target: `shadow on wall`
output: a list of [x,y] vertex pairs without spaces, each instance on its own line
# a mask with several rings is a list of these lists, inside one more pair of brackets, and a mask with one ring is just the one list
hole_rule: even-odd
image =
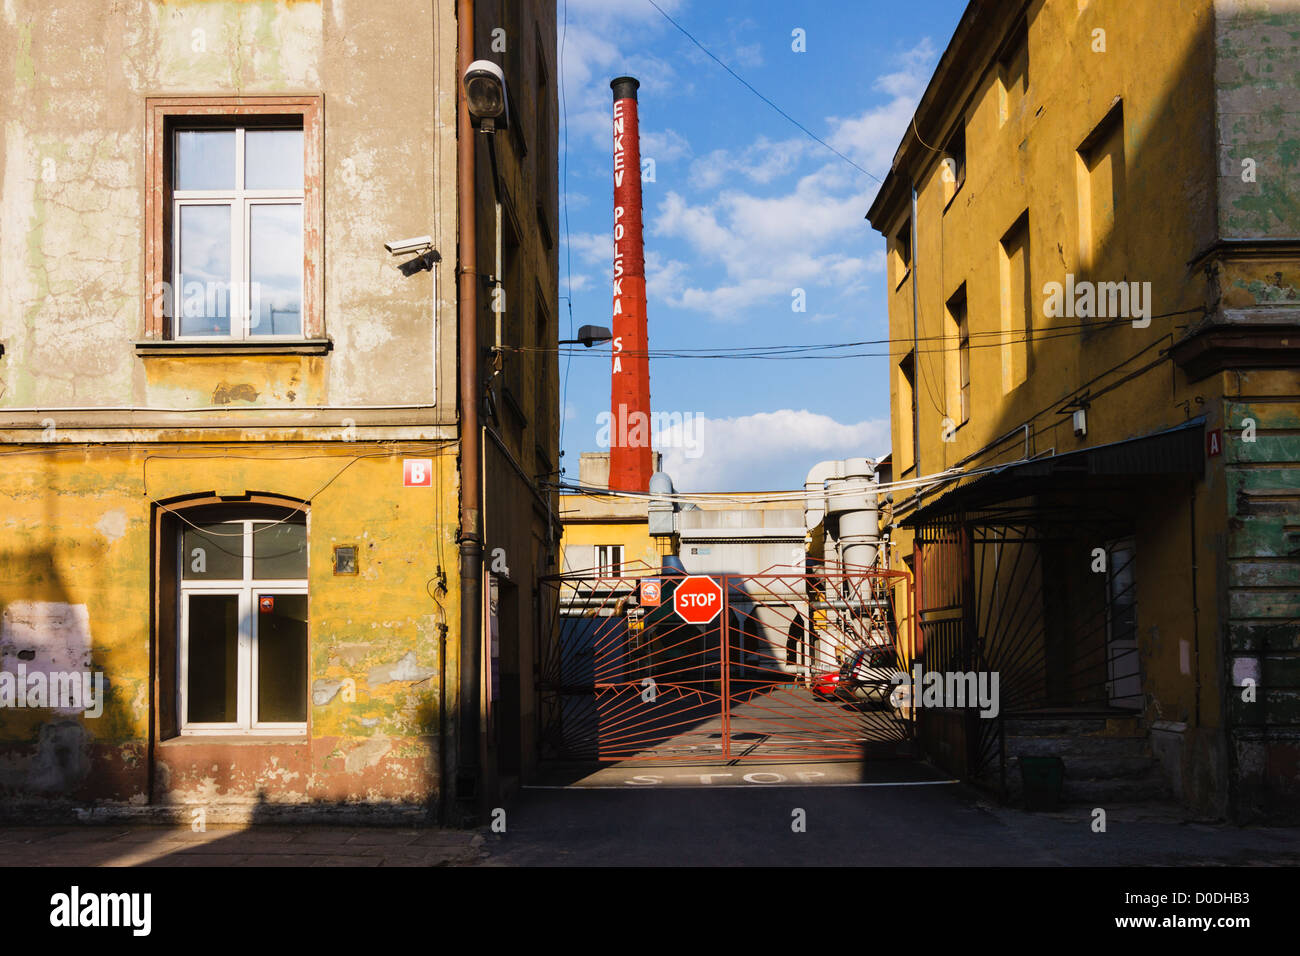
[[147,716],[131,712],[127,679],[112,679],[106,670],[104,648],[96,646],[89,606],[72,595],[64,575],[74,555],[78,574],[88,575],[77,596],[103,593],[104,545],[79,540],[65,552],[51,547],[0,550],[0,670],[0,813],[11,817],[27,801],[47,805],[51,797],[82,800],[106,797],[124,800],[147,791],[143,741],[134,728]]

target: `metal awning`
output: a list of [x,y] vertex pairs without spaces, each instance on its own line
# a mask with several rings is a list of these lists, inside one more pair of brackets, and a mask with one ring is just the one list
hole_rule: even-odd
[[1058,455],[1010,463],[998,469],[967,479],[901,521],[905,526],[916,526],[938,518],[1049,492],[1092,492],[1124,488],[1136,480],[1203,476],[1205,449],[1204,429],[1206,418],[1201,416],[1182,425],[1147,435]]

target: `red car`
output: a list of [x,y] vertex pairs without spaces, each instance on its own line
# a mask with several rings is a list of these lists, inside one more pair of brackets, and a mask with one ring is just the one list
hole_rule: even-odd
[[820,697],[836,697],[843,680],[841,673],[836,671],[813,674],[812,685],[813,694]]
[[817,697],[885,703],[890,700],[891,693],[898,682],[894,647],[887,645],[873,645],[855,649],[837,671],[825,672],[813,675],[812,688]]

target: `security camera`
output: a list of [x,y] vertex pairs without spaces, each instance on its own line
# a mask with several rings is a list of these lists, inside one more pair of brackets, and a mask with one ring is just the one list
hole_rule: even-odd
[[403,255],[421,251],[432,246],[432,236],[426,235],[407,239],[390,241],[385,243],[385,248],[391,255]]
[[467,108],[476,125],[491,131],[508,125],[508,101],[505,76],[500,66],[489,60],[481,59],[473,62],[466,68],[463,79]]
[[421,271],[431,271],[435,263],[441,261],[441,257],[437,251],[431,249],[397,266],[403,275],[409,277]]

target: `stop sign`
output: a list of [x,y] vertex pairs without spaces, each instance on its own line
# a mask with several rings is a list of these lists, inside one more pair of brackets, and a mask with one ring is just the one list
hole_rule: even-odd
[[723,594],[721,586],[712,578],[705,576],[691,576],[682,581],[674,591],[673,604],[676,612],[685,622],[693,624],[708,624],[721,612]]

